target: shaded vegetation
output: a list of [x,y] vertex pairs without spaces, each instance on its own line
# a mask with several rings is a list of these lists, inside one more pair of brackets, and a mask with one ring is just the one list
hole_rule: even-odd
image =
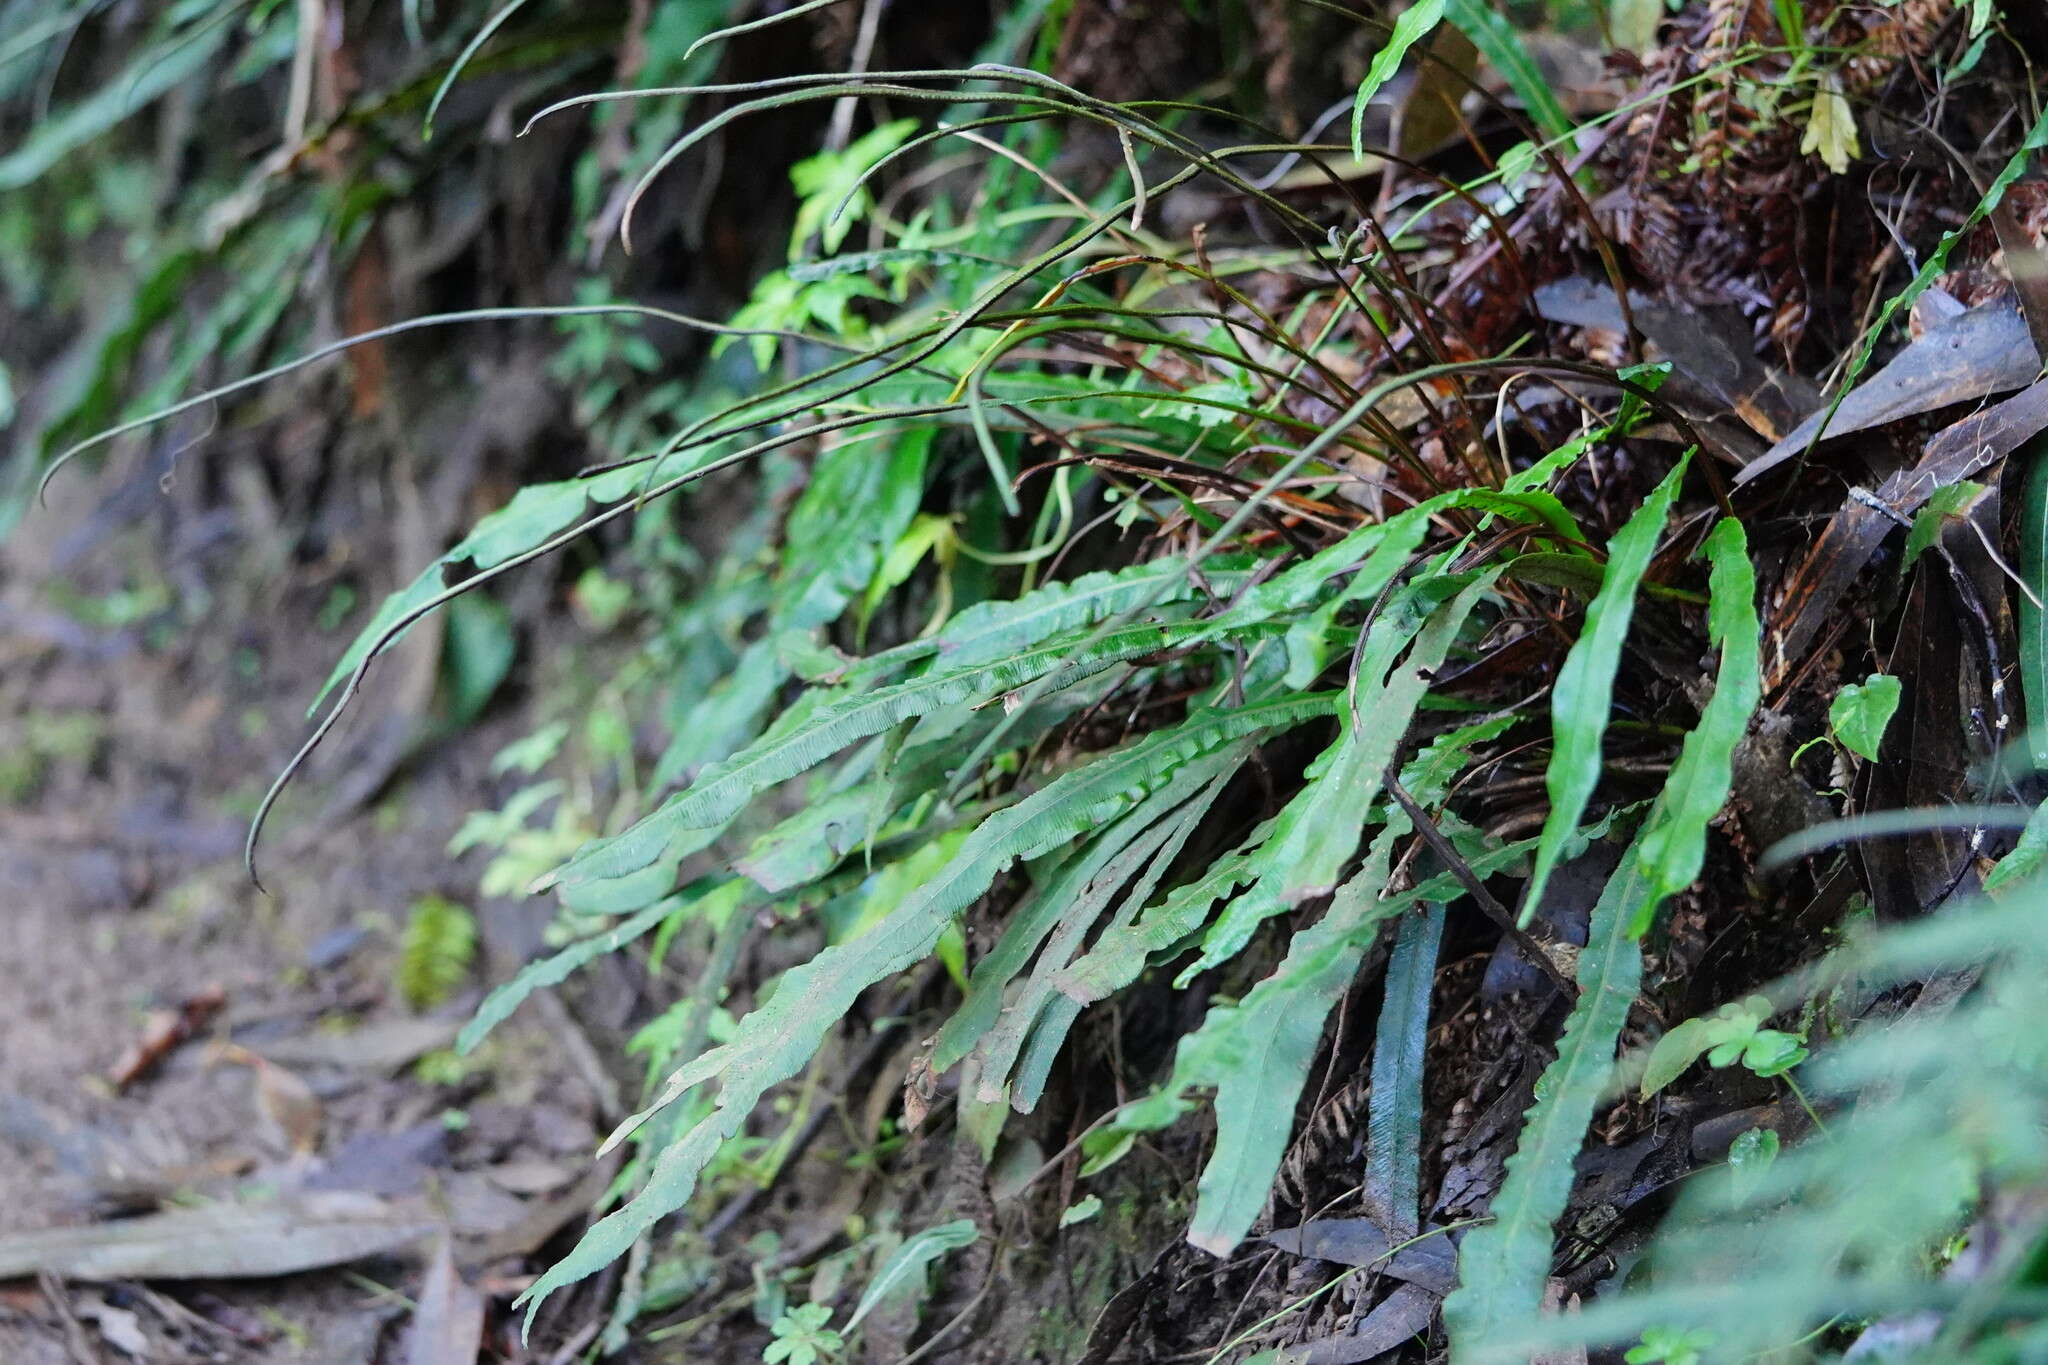
[[[404,453],[490,335],[538,337],[565,407],[463,393],[467,462],[514,451],[520,477],[465,487],[381,606],[362,601],[304,747],[253,810],[252,873],[281,794],[411,630],[442,631],[418,737],[474,724],[521,676],[519,621],[499,595],[533,573],[608,647],[492,766],[516,786],[457,835],[492,897],[552,896],[551,949],[486,997],[457,1045],[470,1050],[539,991],[622,954],[646,975],[650,1009],[624,1050],[645,1094],[597,1155],[618,1164],[599,1218],[541,1262],[514,1305],[548,1342],[687,1358],[1354,1360],[1825,1359],[1883,1347],[1931,1361],[2034,1358],[2044,1129],[2035,915],[2047,481],[2039,35],[1983,0],[1542,6],[1024,3],[948,15],[851,0],[757,12],[710,2],[364,14],[313,4],[173,6],[139,27],[94,5],[14,23],[8,185],[9,318],[19,329],[16,492],[140,450],[167,474],[217,427],[236,445],[287,441],[280,391],[336,425],[317,475],[277,471],[314,552],[324,483],[391,473],[431,490],[433,460]],[[469,912],[440,900],[413,907],[396,988],[424,1009],[472,970]],[[117,234],[137,270],[104,300],[70,254]],[[283,108],[282,138],[253,171],[237,137]],[[155,105],[155,170],[130,115]],[[31,114],[36,78],[64,94],[55,115]]]

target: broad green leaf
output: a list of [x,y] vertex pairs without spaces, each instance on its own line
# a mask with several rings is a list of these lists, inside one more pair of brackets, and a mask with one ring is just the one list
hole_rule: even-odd
[[1061,1229],[1089,1221],[1101,1213],[1102,1203],[1100,1196],[1091,1194],[1073,1204],[1063,1211],[1058,1225]]
[[1937,542],[1948,525],[1968,512],[1971,507],[1990,492],[1985,486],[1966,480],[1938,487],[1929,497],[1925,506],[1914,517],[1901,562],[1901,572],[1911,568],[1923,553]]
[[1577,828],[1600,775],[1613,688],[1642,576],[1649,566],[1689,462],[1683,457],[1610,543],[1602,587],[1588,607],[1581,634],[1571,648],[1554,684],[1552,699],[1554,750],[1545,776],[1551,806],[1543,828],[1536,865],[1524,894],[1523,923],[1533,915],[1566,839]]
[[654,864],[618,878],[590,882],[565,890],[560,899],[564,909],[583,915],[625,915],[634,914],[664,897],[673,889],[680,862],[692,849],[677,847]]
[[[862,183],[868,171],[918,130],[917,120],[904,118],[881,124],[842,149],[824,151],[794,164],[789,176],[801,200],[792,232],[790,256],[794,261],[813,233],[818,234],[827,255],[838,251],[846,235],[866,211],[870,198]],[[843,204],[847,206],[835,215],[834,209]]]
[[927,958],[949,923],[1015,862],[1044,855],[1108,823],[1135,805],[1188,762],[1248,736],[1282,730],[1331,713],[1333,697],[1318,695],[1197,713],[1177,727],[1157,731],[1063,775],[1023,801],[995,813],[967,837],[950,863],[865,936],[829,948],[784,974],[769,1000],[742,1020],[732,1040],[678,1070],[650,1108],[623,1123],[606,1144],[615,1146],[639,1124],[707,1079],[721,1079],[714,1108],[658,1156],[638,1197],[591,1227],[569,1255],[543,1275],[523,1296],[530,1313],[547,1294],[603,1268],[626,1251],[660,1219],[688,1201],[699,1173],[726,1140],[738,1134],[766,1090],[800,1070],[868,987]]
[[1645,1099],[1672,1082],[1703,1055],[1712,1067],[1721,1068],[1740,1062],[1757,1075],[1767,1077],[1781,1074],[1806,1058],[1803,1036],[1762,1027],[1777,1008],[1764,996],[1753,995],[1720,1008],[1714,1015],[1688,1020],[1669,1031],[1653,1048],[1646,1062],[1641,1088]]
[[1548,552],[1537,552],[1517,556],[1504,566],[1503,576],[1515,581],[1567,588],[1589,598],[1597,594],[1604,578],[1601,567],[1597,562],[1583,555]]
[[1984,878],[1984,890],[1988,895],[1999,896],[2032,879],[2048,861],[2048,802],[2043,802],[2030,817],[2016,847],[1998,862]]
[[849,1333],[878,1305],[893,1292],[923,1272],[930,1263],[947,1253],[973,1244],[981,1235],[973,1220],[964,1218],[928,1228],[905,1239],[875,1273],[842,1332]]
[[481,713],[508,674],[517,654],[517,641],[510,615],[503,605],[485,593],[474,593],[455,599],[449,605],[441,662],[451,723],[465,727]]
[[1756,581],[1743,525],[1733,517],[1720,521],[1702,547],[1710,563],[1709,641],[1720,648],[1715,687],[1696,727],[1686,736],[1642,842],[1642,854],[1649,881],[1648,894],[1629,930],[1638,937],[1647,931],[1657,903],[1686,889],[1698,875],[1704,859],[1704,832],[1726,802],[1731,785],[1734,753],[1744,739],[1761,697],[1760,628],[1756,607]]
[[1704,1017],[1685,1020],[1662,1035],[1649,1053],[1641,1080],[1641,1093],[1645,1099],[1653,1096],[1674,1081],[1700,1057],[1714,1045],[1710,1021]]
[[1875,673],[1860,684],[1847,684],[1840,689],[1829,709],[1829,727],[1846,747],[1867,760],[1877,760],[1884,733],[1901,700],[1902,684],[1898,677]]
[[1664,0],[1612,0],[1608,12],[1609,26],[1615,47],[1640,54],[1648,51],[1655,46],[1657,31],[1667,12]]

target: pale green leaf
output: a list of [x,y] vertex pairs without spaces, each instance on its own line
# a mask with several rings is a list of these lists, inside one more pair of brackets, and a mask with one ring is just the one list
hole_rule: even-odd
[[1553,1226],[1566,1205],[1587,1126],[1614,1069],[1614,1050],[1641,980],[1641,954],[1636,940],[1651,926],[1660,901],[1690,882],[1701,864],[1708,825],[1728,799],[1730,757],[1756,705],[1758,684],[1754,577],[1740,523],[1731,518],[1718,525],[1704,546],[1712,567],[1709,630],[1722,647],[1714,695],[1686,743],[1638,837],[1602,891],[1576,975],[1580,990],[1553,1063],[1546,1069],[1492,1209],[1494,1221],[1470,1234],[1461,1249],[1461,1286],[1444,1305],[1456,1355],[1472,1361],[1517,1359],[1517,1336],[1536,1320],[1551,1262]]
[[1638,845],[1630,849],[1597,901],[1577,974],[1580,995],[1566,1023],[1557,1056],[1543,1074],[1502,1185],[1491,1205],[1493,1221],[1470,1232],[1460,1248],[1460,1287],[1445,1301],[1445,1318],[1458,1360],[1517,1360],[1512,1343],[1516,1331],[1536,1319],[1552,1258],[1552,1227],[1565,1207],[1587,1125],[1612,1070],[1616,1042],[1636,995],[1641,972],[1641,951],[1627,928],[1645,891]]
[[[1260,923],[1314,896],[1330,893],[1342,867],[1354,856],[1373,802],[1380,794],[1385,768],[1393,761],[1424,694],[1477,603],[1493,586],[1497,570],[1466,579],[1437,574],[1420,578],[1382,611],[1369,633],[1353,685],[1356,703],[1340,716],[1340,738],[1309,768],[1310,781],[1279,815],[1273,834],[1254,857],[1254,884],[1231,903],[1205,939],[1201,957],[1178,976],[1176,986],[1242,950]],[[1455,588],[1458,596],[1438,610],[1443,595]],[[1353,711],[1365,723],[1353,724]]]
[[2016,847],[2001,859],[1984,878],[1984,891],[1991,896],[2003,895],[2037,875],[2048,860],[2048,802],[2044,802],[2031,815]]
[[875,1273],[842,1331],[849,1334],[879,1304],[893,1292],[923,1272],[930,1263],[947,1253],[973,1244],[979,1237],[979,1230],[973,1220],[964,1218],[928,1228],[905,1239]]
[[1615,48],[1642,54],[1655,47],[1658,28],[1667,15],[1665,0],[1611,0],[1608,13],[1608,24]]
[[1103,1206],[1100,1196],[1091,1194],[1065,1209],[1062,1213],[1058,1226],[1062,1229],[1089,1221],[1099,1215]]
[[1807,125],[1800,147],[1801,155],[1817,154],[1832,172],[1838,175],[1846,174],[1852,163],[1860,154],[1860,141],[1853,110],[1840,88],[1838,80],[1832,74],[1822,76],[1809,111]]
[[1873,761],[1877,759],[1884,734],[1901,701],[1903,686],[1897,677],[1875,673],[1860,684],[1847,684],[1840,689],[1830,707],[1829,714],[1830,729],[1845,746],[1863,758]]
[[1044,680],[1049,691],[1068,686],[1123,661],[1170,648],[1202,632],[1202,623],[1126,625],[1089,644],[1086,636],[1070,636],[997,660],[948,669],[818,706],[798,723],[777,727],[734,757],[710,767],[686,790],[618,836],[588,845],[555,875],[563,886],[594,878],[616,877],[655,861],[679,834],[728,821],[766,788],[804,772],[850,744],[946,706],[985,700],[1033,681]]

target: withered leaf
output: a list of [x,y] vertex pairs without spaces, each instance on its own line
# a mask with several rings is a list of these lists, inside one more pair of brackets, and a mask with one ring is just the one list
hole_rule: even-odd
[[353,1193],[333,1192],[257,1204],[216,1204],[79,1227],[55,1228],[0,1238],[0,1280],[43,1272],[66,1278],[90,1280],[140,1279],[264,1278],[350,1262],[403,1249],[434,1231],[437,1224],[417,1211]]
[[1905,347],[1882,370],[1846,395],[1830,418],[1827,408],[1816,412],[1735,477],[1736,485],[1747,483],[1805,451],[1823,431],[1828,438],[1845,435],[2027,385],[2039,377],[2043,365],[2024,320],[2010,303],[1993,303],[1967,311],[1939,325]]
[[486,1306],[481,1295],[464,1281],[455,1266],[450,1243],[444,1235],[430,1261],[412,1322],[406,1335],[405,1365],[473,1365],[481,1351]]

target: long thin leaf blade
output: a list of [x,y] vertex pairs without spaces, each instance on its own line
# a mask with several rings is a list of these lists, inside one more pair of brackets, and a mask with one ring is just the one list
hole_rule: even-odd
[[1445,912],[1439,904],[1402,919],[1387,969],[1384,998],[1374,1043],[1365,1184],[1368,1207],[1389,1237],[1397,1241],[1415,1236],[1419,1226],[1421,1133],[1423,1116],[1423,1074],[1430,1005]]
[[971,1245],[981,1234],[972,1219],[960,1219],[923,1230],[904,1240],[876,1272],[842,1331],[849,1333],[892,1292],[947,1252]]
[[654,862],[679,834],[729,820],[766,788],[806,771],[851,744],[944,707],[983,702],[1029,682],[1050,680],[1050,692],[1126,661],[1173,647],[1202,632],[1202,623],[1146,624],[1123,627],[1082,649],[1077,638],[1065,638],[1001,659],[938,672],[820,706],[797,725],[776,728],[739,754],[706,770],[693,785],[619,835],[587,846],[552,877],[565,886],[595,878],[616,877]]
[[1420,0],[1401,15],[1393,27],[1387,43],[1374,57],[1355,95],[1352,115],[1351,140],[1353,155],[1364,156],[1364,114],[1370,102],[1396,73],[1409,51],[1432,32],[1444,17],[1445,0]]
[[1613,685],[1633,614],[1636,592],[1653,556],[1689,461],[1682,458],[1610,543],[1602,587],[1588,607],[1581,635],[1571,648],[1555,682],[1552,699],[1554,749],[1545,777],[1551,806],[1542,831],[1537,861],[1526,889],[1522,916],[1525,923],[1533,915],[1567,838],[1578,826],[1601,773],[1603,743],[1611,711]]

